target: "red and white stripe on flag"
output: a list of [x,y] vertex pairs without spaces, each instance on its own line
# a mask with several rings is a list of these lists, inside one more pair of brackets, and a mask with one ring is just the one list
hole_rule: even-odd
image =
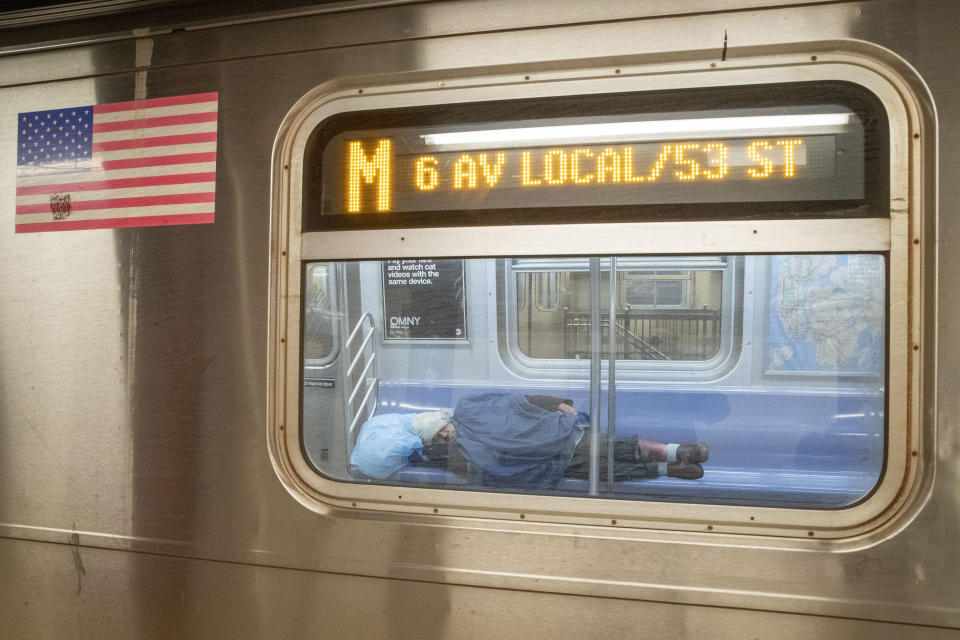
[[214,223],[218,94],[214,92],[19,114],[18,151],[15,226],[16,233],[207,223]]

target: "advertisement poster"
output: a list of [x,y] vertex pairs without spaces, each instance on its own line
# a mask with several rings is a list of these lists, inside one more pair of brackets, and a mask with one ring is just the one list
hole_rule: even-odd
[[464,262],[460,259],[437,259],[424,258],[420,259],[383,260],[384,335],[386,340],[427,340],[466,341],[468,337],[465,300],[464,275]]

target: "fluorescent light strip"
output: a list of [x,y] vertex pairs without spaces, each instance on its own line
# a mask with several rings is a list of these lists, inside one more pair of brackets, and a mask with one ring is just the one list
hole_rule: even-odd
[[833,113],[829,114],[815,114],[713,118],[635,122],[620,122],[488,130],[455,132],[421,135],[425,145],[449,145],[482,143],[555,141],[569,139],[595,139],[602,138],[695,133],[787,129],[794,130],[803,128],[841,126],[850,124],[850,113]]

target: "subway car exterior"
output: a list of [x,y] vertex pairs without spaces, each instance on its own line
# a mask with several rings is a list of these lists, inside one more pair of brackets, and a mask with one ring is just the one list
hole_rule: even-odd
[[[80,2],[0,12],[0,475],[0,636],[7,638],[624,638],[945,638],[960,635],[960,462],[958,184],[958,5],[935,0],[614,2],[383,1],[325,3]],[[438,413],[455,435],[421,435],[416,415]],[[709,446],[698,459],[676,462],[674,442]],[[665,458],[645,451],[647,441],[667,443]],[[537,396],[556,396],[550,409],[535,406]]]

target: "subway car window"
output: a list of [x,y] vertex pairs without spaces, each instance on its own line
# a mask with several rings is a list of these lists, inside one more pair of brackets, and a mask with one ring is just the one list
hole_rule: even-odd
[[[312,464],[323,476],[343,482],[631,500],[654,500],[823,509],[851,505],[869,494],[882,475],[885,445],[886,265],[881,254],[802,254],[659,258],[443,259],[369,260],[306,264],[308,275],[319,265],[344,279],[343,319],[350,318],[338,364],[327,385],[303,384],[303,445]],[[660,372],[661,386],[635,376],[635,361],[648,359],[681,364],[714,354],[722,322],[751,327],[741,340],[732,384],[683,383],[670,368]],[[508,378],[491,359],[490,338],[513,324],[497,316],[511,312],[528,357],[568,361],[531,379]],[[540,308],[540,283],[555,282],[559,303]],[[330,308],[304,304],[303,327],[313,326]],[[650,301],[650,283],[666,282],[663,308]],[[733,294],[723,281],[738,269],[744,282]],[[599,383],[590,376],[591,363],[602,362],[604,374]]]
[[[574,513],[609,508],[621,514],[646,513],[652,502],[785,508],[799,517],[827,518],[829,510],[875,506],[867,497],[892,494],[884,475],[903,448],[903,364],[888,357],[888,343],[904,331],[902,317],[890,313],[891,274],[903,279],[902,259],[891,249],[889,133],[885,111],[873,93],[847,82],[803,83],[423,105],[326,114],[302,133],[301,281],[334,290],[329,306],[302,304],[297,310],[303,340],[326,317],[335,336],[326,362],[302,352],[303,383],[298,390],[301,460],[321,493],[395,507],[392,487],[417,488],[413,494],[469,510],[519,504],[504,494],[552,497]],[[371,243],[359,251],[340,252],[335,243],[354,235]],[[553,497],[596,498],[599,502],[560,500]]]
[[[725,324],[732,323],[733,305],[731,301],[724,305],[724,276],[731,280],[733,262],[726,259],[685,258],[629,259],[620,258],[617,262],[614,294],[618,310],[618,321],[614,323],[616,360],[657,360],[666,362],[705,361],[716,357],[720,350],[724,312],[728,317]],[[560,360],[585,358],[590,356],[589,268],[586,260],[564,260],[570,271],[554,271],[557,265],[541,259],[515,259],[510,262],[511,271],[515,273],[510,326],[514,331],[516,348],[532,367],[534,359]],[[528,305],[524,298],[531,287],[542,287],[548,282],[557,301],[551,305]],[[608,357],[608,312],[603,318],[601,356]],[[601,277],[602,302],[607,306],[610,294],[608,267]]]

